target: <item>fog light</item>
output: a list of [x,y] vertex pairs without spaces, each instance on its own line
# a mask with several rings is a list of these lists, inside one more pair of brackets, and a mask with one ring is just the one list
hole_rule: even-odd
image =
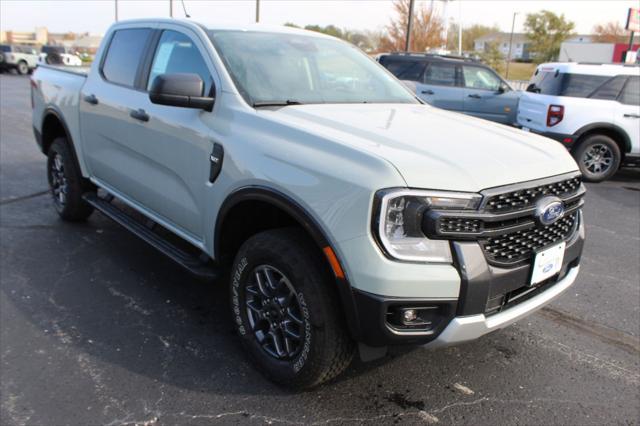
[[410,323],[416,320],[417,318],[417,311],[414,309],[405,309],[402,314],[403,322],[406,324]]

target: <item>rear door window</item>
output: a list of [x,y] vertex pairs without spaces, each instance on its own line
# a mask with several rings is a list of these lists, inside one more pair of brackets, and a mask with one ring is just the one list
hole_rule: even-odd
[[636,76],[631,76],[628,80],[622,92],[620,100],[623,104],[633,105],[637,106],[640,105],[640,77]]
[[444,86],[456,86],[456,67],[454,64],[433,62],[429,64],[425,74],[425,83],[428,84]]
[[427,63],[423,61],[416,61],[386,58],[381,58],[381,64],[385,67],[400,80],[406,80],[418,82],[422,82],[422,77]]
[[628,76],[624,75],[620,75],[610,79],[603,84],[590,95],[589,97],[593,99],[608,100],[616,100],[618,97],[624,85],[627,80]]
[[114,34],[109,45],[102,67],[102,74],[107,81],[117,84],[130,87],[134,87],[137,74],[140,63],[143,59],[145,47],[152,32],[151,29],[143,28],[129,29],[117,30]]

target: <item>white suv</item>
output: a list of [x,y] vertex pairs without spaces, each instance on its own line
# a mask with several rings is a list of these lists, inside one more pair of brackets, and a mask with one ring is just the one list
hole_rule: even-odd
[[530,130],[561,142],[569,149],[578,163],[585,180],[596,182],[605,180],[612,176],[622,163],[636,163],[640,158],[640,67],[632,65],[567,63],[546,63],[538,66],[526,91],[520,99],[517,118],[518,124],[525,130]]

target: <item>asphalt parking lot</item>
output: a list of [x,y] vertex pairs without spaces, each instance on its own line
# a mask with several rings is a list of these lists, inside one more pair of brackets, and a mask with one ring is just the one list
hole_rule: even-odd
[[578,282],[553,304],[516,325],[468,344],[441,350],[411,349],[395,350],[383,360],[367,364],[357,362],[338,380],[310,392],[294,393],[275,387],[252,368],[233,335],[224,285],[207,285],[194,279],[156,251],[96,212],[86,224],[72,225],[59,221],[46,192],[45,157],[38,151],[32,135],[28,77],[0,75],[0,425],[191,424],[341,424],[345,423],[460,424],[639,424],[640,413],[640,170],[623,170],[610,182],[589,186],[586,205],[587,241]]

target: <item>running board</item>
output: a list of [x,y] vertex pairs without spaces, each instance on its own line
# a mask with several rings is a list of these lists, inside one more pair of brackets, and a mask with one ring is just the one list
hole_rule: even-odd
[[82,195],[85,201],[103,214],[128,230],[155,248],[199,278],[209,281],[219,278],[221,272],[211,262],[205,263],[199,257],[189,253],[173,244],[154,232],[148,227],[133,218],[125,212],[112,204],[108,201],[101,198],[96,193],[86,193]]

